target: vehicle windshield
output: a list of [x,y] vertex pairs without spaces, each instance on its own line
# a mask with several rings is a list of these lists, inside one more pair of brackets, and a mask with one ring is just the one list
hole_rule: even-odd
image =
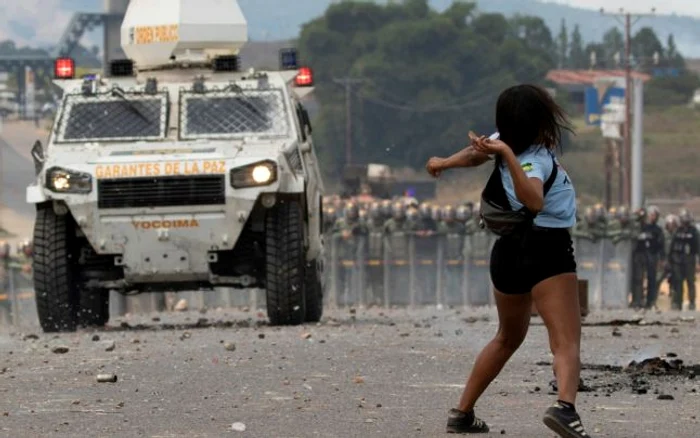
[[60,143],[102,141],[116,142],[142,140],[156,140],[165,139],[168,97],[166,93],[155,95],[147,95],[124,92],[118,94],[110,92],[106,94],[100,94],[95,96],[71,95],[66,96],[62,115],[58,127],[58,133],[56,141]]
[[184,139],[215,138],[231,138],[273,136],[290,136],[291,128],[288,118],[283,94],[281,90],[240,90],[238,91],[211,91],[204,93],[198,93],[187,91],[182,92],[180,110],[180,137]]

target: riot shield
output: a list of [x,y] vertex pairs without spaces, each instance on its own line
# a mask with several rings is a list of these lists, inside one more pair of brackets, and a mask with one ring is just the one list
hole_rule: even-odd
[[414,235],[415,259],[414,273],[415,283],[415,304],[424,305],[437,304],[437,286],[438,271],[437,267],[438,237],[435,233],[428,235]]
[[414,292],[413,270],[414,250],[413,241],[407,233],[399,231],[389,235],[385,241],[387,248],[387,290],[384,295],[387,295],[387,306],[395,305],[406,306],[414,303]]
[[334,276],[332,298],[337,306],[351,306],[359,302],[359,288],[358,250],[358,242],[355,238],[346,241],[337,237],[333,239],[333,251],[336,258],[333,264],[334,270],[333,274]]
[[467,291],[468,295],[467,304],[471,306],[483,306],[492,304],[493,300],[491,290],[491,286],[489,266],[491,248],[494,241],[492,234],[484,230],[480,230],[475,233],[468,236],[470,252],[469,259],[468,283],[469,287]]
[[603,243],[604,249],[604,263],[602,303],[602,308],[619,309],[628,308],[628,292],[630,288],[631,268],[631,257],[632,249],[630,240],[623,240],[615,244],[611,241],[606,239]]
[[604,241],[593,241],[583,238],[575,238],[575,254],[577,262],[577,274],[580,279],[584,279],[588,281],[589,289],[589,303],[592,308],[600,309],[602,302],[602,279],[603,275],[602,262],[603,258]]
[[366,294],[366,303],[369,305],[380,305],[384,303],[384,237],[382,231],[371,231],[366,238],[363,267],[364,267],[363,276]]
[[440,273],[439,304],[450,306],[460,305],[464,304],[464,280],[465,267],[463,250],[464,248],[464,235],[456,233],[451,233],[441,237],[440,242],[438,256]]

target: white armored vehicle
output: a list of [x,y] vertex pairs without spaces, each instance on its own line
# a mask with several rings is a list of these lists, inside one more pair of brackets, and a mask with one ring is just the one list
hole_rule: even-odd
[[239,71],[238,52],[247,40],[247,25],[236,0],[131,0],[122,28],[122,46],[129,60],[113,61],[106,76],[75,78],[75,67],[71,59],[55,60],[56,83],[64,92],[46,148],[37,142],[32,151],[37,170],[37,181],[27,189],[27,201],[36,205],[34,280],[39,320],[44,331],[73,331],[78,326],[102,326],[109,318],[109,290],[129,293],[265,287],[270,323],[277,325],[319,321],[322,311],[322,276],[321,201],[323,186],[312,142],[309,118],[299,99],[313,84],[312,69],[298,66],[293,48],[280,53],[280,71]]

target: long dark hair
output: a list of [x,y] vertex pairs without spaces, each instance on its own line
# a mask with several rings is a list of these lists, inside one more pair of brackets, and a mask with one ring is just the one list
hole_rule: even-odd
[[501,93],[496,106],[496,124],[502,141],[509,145],[517,156],[533,145],[540,145],[550,150],[561,146],[562,131],[574,132],[565,111],[556,103],[548,91],[536,85],[525,84],[511,87]]

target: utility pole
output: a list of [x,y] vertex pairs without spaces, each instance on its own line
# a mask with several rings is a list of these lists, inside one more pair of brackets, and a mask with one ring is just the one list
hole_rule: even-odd
[[352,145],[353,147],[352,138],[352,86],[361,83],[365,80],[357,78],[345,77],[343,78],[334,78],[333,81],[338,84],[345,86],[346,125],[345,142],[345,165],[348,166],[352,164]]
[[[625,33],[625,55],[624,59],[625,71],[625,118],[623,140],[623,147],[621,153],[621,189],[623,196],[623,205],[630,205],[632,199],[631,188],[631,167],[632,155],[631,151],[632,137],[632,95],[633,91],[631,57],[631,30],[634,24],[643,17],[655,15],[656,8],[652,8],[650,13],[634,13],[628,12],[621,8],[618,12],[607,12],[601,7],[600,14],[614,17],[624,25]],[[624,23],[619,19],[623,17]],[[631,19],[635,17],[634,23]]]

